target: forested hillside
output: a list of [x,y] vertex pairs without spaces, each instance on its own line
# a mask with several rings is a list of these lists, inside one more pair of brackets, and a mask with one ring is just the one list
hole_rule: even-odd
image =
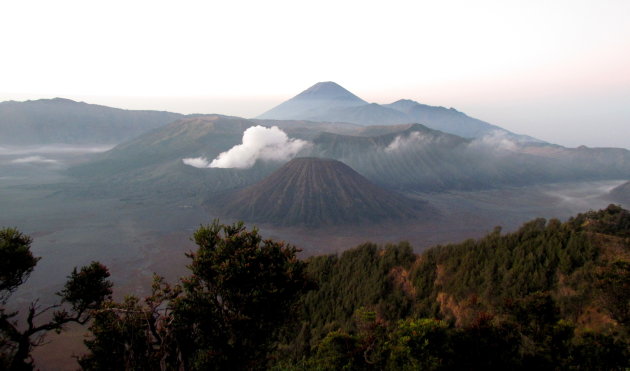
[[527,223],[514,233],[502,234],[499,229],[479,240],[469,240],[459,244],[435,247],[418,256],[413,255],[410,247],[404,243],[382,247],[366,244],[337,255],[308,258],[308,271],[320,288],[303,295],[300,335],[285,347],[287,363],[313,368],[390,369],[482,369],[505,367],[521,369],[541,368],[612,369],[627,367],[630,302],[630,212],[611,205],[606,210],[581,214],[567,221],[537,219]]
[[[121,302],[106,300],[91,310],[90,336],[86,342],[89,352],[78,360],[84,369],[308,369],[327,370],[472,369],[534,369],[621,370],[630,368],[630,212],[612,204],[604,210],[582,213],[566,221],[534,219],[515,232],[503,234],[499,227],[485,237],[452,245],[438,246],[417,255],[407,242],[380,246],[368,242],[337,255],[316,256],[300,261],[295,247],[262,238],[255,229],[249,232],[242,224],[227,226],[216,223],[200,228],[193,237],[200,249],[189,254],[191,275],[172,285],[157,276],[150,296],[143,300],[129,295]],[[12,360],[11,337],[4,337],[2,361]]]

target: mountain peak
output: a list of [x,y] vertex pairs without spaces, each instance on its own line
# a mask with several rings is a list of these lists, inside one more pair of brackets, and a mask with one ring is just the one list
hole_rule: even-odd
[[416,101],[408,99],[400,99],[395,102],[391,104],[402,104],[413,105],[417,105],[420,104]]
[[306,90],[307,91],[318,91],[324,89],[336,89],[347,90],[343,88],[343,87],[336,83],[332,81],[327,81],[323,82],[319,82],[315,84]]
[[50,102],[59,103],[79,103],[79,102],[69,99],[60,97],[56,97],[49,100]]
[[260,182],[231,195],[224,201],[223,212],[244,220],[282,225],[302,225],[315,226],[349,224],[366,224],[388,220],[412,219],[418,216],[418,211],[429,211],[425,203],[409,199],[376,186],[345,164],[337,160],[318,158],[295,158]]
[[319,82],[295,96],[257,117],[260,119],[282,119],[286,120],[295,119],[304,119],[308,120],[312,117],[317,117],[326,112],[332,108],[347,107],[354,107],[368,104],[367,102],[358,97],[335,82],[329,81],[325,82]]
[[353,101],[362,104],[368,103],[363,100],[338,84],[331,81],[319,82],[302,92],[295,97],[297,99],[313,99],[332,100]]

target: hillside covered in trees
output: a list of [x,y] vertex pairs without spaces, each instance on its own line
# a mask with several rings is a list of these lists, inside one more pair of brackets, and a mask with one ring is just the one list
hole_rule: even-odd
[[[175,284],[156,276],[150,297],[142,299],[129,295],[121,302],[111,301],[106,268],[93,264],[98,273],[91,279],[89,267],[72,273],[61,296],[70,309],[58,312],[49,330],[60,330],[72,317],[89,324],[88,351],[78,362],[86,370],[132,369],[137,370],[254,369],[380,370],[419,369],[535,369],[620,370],[630,368],[630,212],[612,204],[607,209],[582,213],[566,221],[534,219],[513,233],[502,233],[499,227],[481,239],[431,248],[417,256],[407,242],[380,246],[368,242],[339,254],[297,259],[295,247],[260,237],[256,229],[249,231],[241,224],[228,226],[217,223],[199,228],[193,237],[199,248],[190,254],[190,274]],[[7,259],[19,251],[25,275],[5,274],[11,265],[2,266],[2,306],[38,261],[26,252],[31,240],[12,231],[0,235],[0,249]],[[19,326],[10,326],[15,315],[2,309],[0,325],[2,358],[5,368],[29,369],[28,358],[15,362]],[[96,296],[88,294],[90,285],[102,290]],[[9,236],[22,238],[11,242]]]

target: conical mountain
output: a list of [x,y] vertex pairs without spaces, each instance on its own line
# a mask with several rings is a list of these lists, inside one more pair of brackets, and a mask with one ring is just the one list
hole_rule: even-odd
[[319,82],[309,88],[296,96],[294,99],[304,100],[309,99],[345,101],[349,104],[365,104],[366,102],[335,82],[330,81],[326,82]]
[[256,184],[226,197],[221,204],[221,208],[224,214],[249,221],[268,223],[279,225],[297,225],[316,226],[372,223],[390,220],[410,219],[417,217],[420,211],[427,208],[425,203],[409,199],[376,186],[348,166],[337,160],[316,158],[295,158],[263,180]]
[[257,117],[260,119],[280,119],[284,120],[303,119],[309,120],[312,117],[319,117],[332,108],[365,106],[367,102],[358,97],[336,83],[332,82],[319,82],[296,96]]

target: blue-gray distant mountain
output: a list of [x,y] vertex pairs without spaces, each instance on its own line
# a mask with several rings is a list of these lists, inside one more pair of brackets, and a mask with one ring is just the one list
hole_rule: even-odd
[[411,100],[400,100],[390,104],[382,105],[366,102],[334,82],[320,82],[294,97],[257,117],[259,119],[296,120],[304,120],[328,122],[343,122],[364,125],[391,125],[398,124],[419,123],[433,129],[467,138],[479,138],[491,134],[502,133],[511,138],[523,142],[541,142],[531,137],[510,132],[500,127],[468,116],[452,108],[425,105]]
[[102,144],[117,144],[151,130],[165,125],[182,117],[184,115],[169,112],[142,110],[125,110],[73,101],[68,99],[56,98],[25,101],[25,102],[8,101],[0,103],[0,144],[9,145],[38,145],[61,144],[85,145]]
[[307,120],[316,119],[313,121],[331,121],[329,120],[322,120],[321,117],[328,115],[331,109],[342,109],[358,107],[367,105],[368,103],[334,82],[320,82],[287,101],[279,105],[257,117],[258,119]]
[[479,138],[494,132],[503,132],[513,139],[517,139],[528,142],[540,142],[531,137],[512,133],[498,126],[470,117],[463,113],[453,108],[448,108],[422,104],[412,100],[403,99],[383,106],[392,109],[405,115],[415,123],[421,123],[428,127],[467,138]]

